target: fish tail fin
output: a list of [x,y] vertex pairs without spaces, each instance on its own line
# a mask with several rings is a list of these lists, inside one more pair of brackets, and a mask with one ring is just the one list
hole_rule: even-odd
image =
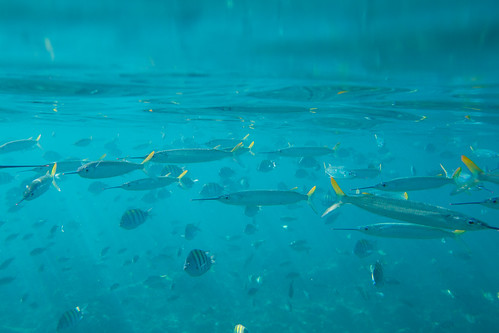
[[155,152],[153,151],[140,163],[143,164],[144,164],[150,161],[154,155]]
[[231,151],[231,153],[234,153],[238,151],[236,150],[238,150],[243,146],[243,142],[239,142]]
[[243,141],[247,139],[248,138],[250,134],[249,133],[245,135],[242,139]]
[[452,177],[453,181],[457,184],[459,178],[462,170],[462,168],[460,167],[456,169],[452,175]]
[[[254,145],[254,141],[252,141],[248,147],[249,151],[249,153],[253,156],[255,156],[255,154],[252,150],[252,148]],[[247,137],[246,135],[245,139]]]
[[461,158],[462,162],[466,165],[472,174],[475,178],[479,175],[483,173],[483,171],[473,162],[467,157],[464,155],[462,155]]
[[52,178],[52,184],[58,191],[62,191],[61,190],[56,183],[55,178],[57,167],[57,163],[54,163],[54,165],[52,169],[50,174]]
[[333,177],[330,178],[332,186],[337,196],[337,201],[324,212],[321,217],[325,217],[327,215],[331,212],[338,208],[343,204],[343,200],[346,196],[342,189],[339,186]]
[[318,212],[312,200],[312,196],[314,193],[316,189],[316,186],[313,186],[309,191],[307,194],[307,202],[308,204],[317,215],[318,213]]
[[41,149],[43,149],[39,142],[41,137],[41,134],[39,134],[35,141],[36,141],[36,146],[37,146]]
[[180,187],[185,188],[185,186],[183,182],[182,183],[182,178],[187,174],[188,170],[183,171],[178,177],[177,177]]
[[448,178],[448,174],[447,171],[441,163],[440,166],[444,172],[445,177]]

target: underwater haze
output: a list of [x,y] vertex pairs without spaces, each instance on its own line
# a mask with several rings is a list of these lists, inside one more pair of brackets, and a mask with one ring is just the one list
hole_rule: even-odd
[[177,332],[181,333],[264,332],[497,332],[499,328],[499,214],[497,202],[499,187],[499,5],[494,1],[367,1],[237,1],[115,1],[43,1],[0,1],[0,332]]

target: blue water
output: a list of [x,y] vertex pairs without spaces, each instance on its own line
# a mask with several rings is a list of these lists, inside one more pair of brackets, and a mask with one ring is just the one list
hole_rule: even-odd
[[[120,190],[93,191],[148,176],[141,171],[98,181],[61,173],[55,178],[61,192],[52,187],[36,200],[20,202],[26,185],[42,174],[20,169],[0,169],[0,332],[55,332],[61,314],[77,306],[84,308],[83,319],[67,330],[71,332],[230,332],[240,323],[251,332],[497,332],[499,303],[498,232],[491,230],[467,232],[457,241],[376,238],[353,231],[330,230],[393,221],[347,204],[336,210],[334,221],[319,217],[335,199],[325,167],[347,170],[381,166],[380,176],[370,179],[352,178],[338,172],[337,182],[346,191],[399,177],[434,175],[462,167],[461,181],[472,177],[460,157],[465,154],[487,173],[499,167],[499,85],[497,4],[493,1],[335,1],[59,1],[43,2],[24,0],[0,3],[0,144],[41,135],[39,147],[0,155],[0,165],[41,164],[68,159],[109,160],[146,155],[153,150],[208,147],[206,142],[216,139],[244,140],[245,147],[254,141],[252,152],[219,161],[181,165],[194,184],[190,189],[173,185],[159,190],[136,192]],[[253,218],[245,215],[244,208],[213,201],[195,202],[204,184],[212,182],[224,185],[227,193],[243,189],[293,189],[304,194],[317,185],[312,199],[320,214],[316,214],[306,203],[262,208]],[[453,202],[478,201],[497,196],[498,184],[483,182],[481,187],[452,196],[453,186],[408,193],[410,200],[426,202],[462,212],[499,227],[498,210],[482,206],[448,206]],[[333,146],[340,143],[334,154],[316,157],[311,168],[299,164],[301,158],[281,157],[264,153],[292,146]],[[193,278],[183,271],[184,260],[192,249],[206,250],[215,257],[215,265],[203,276]],[[151,209],[151,216],[135,230],[119,228],[122,214],[129,209]],[[376,243],[376,252],[363,259],[353,254],[354,245],[362,237]],[[372,285],[370,266],[381,261],[387,282],[381,289]],[[186,224],[194,224],[200,229],[190,241],[183,236]],[[224,184],[218,170],[229,166],[236,174]],[[270,158],[276,167],[268,172],[258,171],[261,161]],[[164,165],[150,162],[145,171],[157,176]],[[298,251],[289,245],[294,241],[305,241],[305,251]],[[243,233],[247,224],[257,225],[255,234]],[[87,146],[74,145],[79,140],[92,137]]]

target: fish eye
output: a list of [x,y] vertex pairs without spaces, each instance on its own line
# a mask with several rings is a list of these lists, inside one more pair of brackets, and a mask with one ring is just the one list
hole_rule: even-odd
[[386,183],[381,183],[382,188],[383,187],[386,187]]
[[497,198],[495,198],[490,201],[495,204],[497,203]]
[[33,196],[34,194],[34,192],[32,192],[31,191],[30,196]]
[[87,168],[85,168],[85,172],[88,172],[90,170]]
[[476,220],[474,219],[470,219],[466,222],[470,225],[474,225],[476,222]]
[[369,229],[369,227],[364,227],[364,230],[368,231]]

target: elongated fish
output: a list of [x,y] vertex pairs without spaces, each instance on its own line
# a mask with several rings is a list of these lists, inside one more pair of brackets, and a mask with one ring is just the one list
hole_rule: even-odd
[[71,160],[63,160],[55,162],[50,163],[45,165],[39,165],[31,166],[34,168],[29,170],[24,170],[27,171],[31,171],[39,173],[49,171],[52,169],[54,164],[57,163],[57,171],[60,173],[67,173],[75,171],[80,167],[85,164],[89,162],[86,160],[73,159]]
[[322,218],[344,204],[351,204],[375,214],[411,223],[426,225],[432,227],[455,230],[473,230],[492,229],[499,230],[499,228],[491,226],[482,221],[459,212],[421,202],[384,197],[366,193],[355,196],[347,196],[331,176],[331,183],[337,196],[337,201],[324,212]]
[[104,190],[110,189],[119,188],[130,191],[135,191],[150,190],[167,186],[171,184],[176,183],[182,184],[182,179],[188,171],[186,169],[180,176],[176,177],[165,176],[148,178],[141,179],[128,182],[122,184],[118,186],[108,187]]
[[57,164],[54,164],[51,173],[47,172],[45,175],[35,179],[28,185],[27,185],[25,190],[23,194],[23,198],[15,205],[19,205],[22,201],[27,200],[29,201],[39,197],[48,190],[51,183],[59,192],[60,190],[55,181],[55,177],[57,166]]
[[46,168],[50,166],[50,164],[44,164],[42,165],[0,165],[0,169],[15,168]]
[[[236,156],[236,153],[243,145],[241,141],[240,143],[230,150],[207,148],[198,148],[176,149],[158,151],[153,155],[152,161],[158,163],[177,163],[182,164],[207,162],[219,160],[227,158],[232,158]],[[253,143],[249,146],[253,147]]]
[[498,209],[499,209],[499,197],[494,197],[482,201],[476,202],[471,202],[455,203],[451,203],[451,205],[468,205],[479,204],[489,208]]
[[193,201],[210,200],[216,200],[226,204],[250,207],[261,206],[284,205],[292,204],[301,201],[307,201],[314,211],[316,211],[311,201],[311,197],[315,191],[316,187],[315,185],[306,195],[295,191],[275,190],[252,190],[236,192],[211,198],[204,198],[192,199]]
[[383,191],[400,192],[414,191],[432,189],[438,188],[450,184],[457,185],[457,180],[461,172],[461,168],[457,168],[452,177],[433,176],[409,177],[395,179],[377,184],[373,186],[371,186],[354,189],[355,190],[374,189]]
[[106,178],[118,176],[137,170],[142,170],[147,162],[151,160],[154,155],[154,150],[139,164],[126,161],[93,161],[85,164],[78,168],[76,171],[72,172],[65,173],[65,175],[70,174],[78,174],[82,177],[92,179]]
[[333,230],[347,230],[358,231],[373,236],[392,238],[421,239],[431,239],[454,238],[465,231],[461,230],[450,231],[438,228],[431,227],[424,225],[409,223],[380,223],[376,224],[366,225],[353,228],[333,228]]
[[333,148],[325,147],[319,147],[321,146],[315,147],[309,146],[301,147],[289,147],[269,152],[264,153],[277,154],[282,156],[291,157],[308,157],[321,156],[330,154],[334,154],[340,144],[338,142]]
[[31,148],[36,145],[37,146],[41,148],[39,141],[41,137],[41,133],[36,139],[31,138],[18,140],[8,142],[2,145],[0,145],[0,154],[9,153],[11,152],[25,150]]
[[485,172],[482,170],[473,162],[467,157],[463,155],[461,157],[462,162],[466,165],[472,174],[474,178],[478,181],[487,181],[492,183],[499,184],[499,172]]

